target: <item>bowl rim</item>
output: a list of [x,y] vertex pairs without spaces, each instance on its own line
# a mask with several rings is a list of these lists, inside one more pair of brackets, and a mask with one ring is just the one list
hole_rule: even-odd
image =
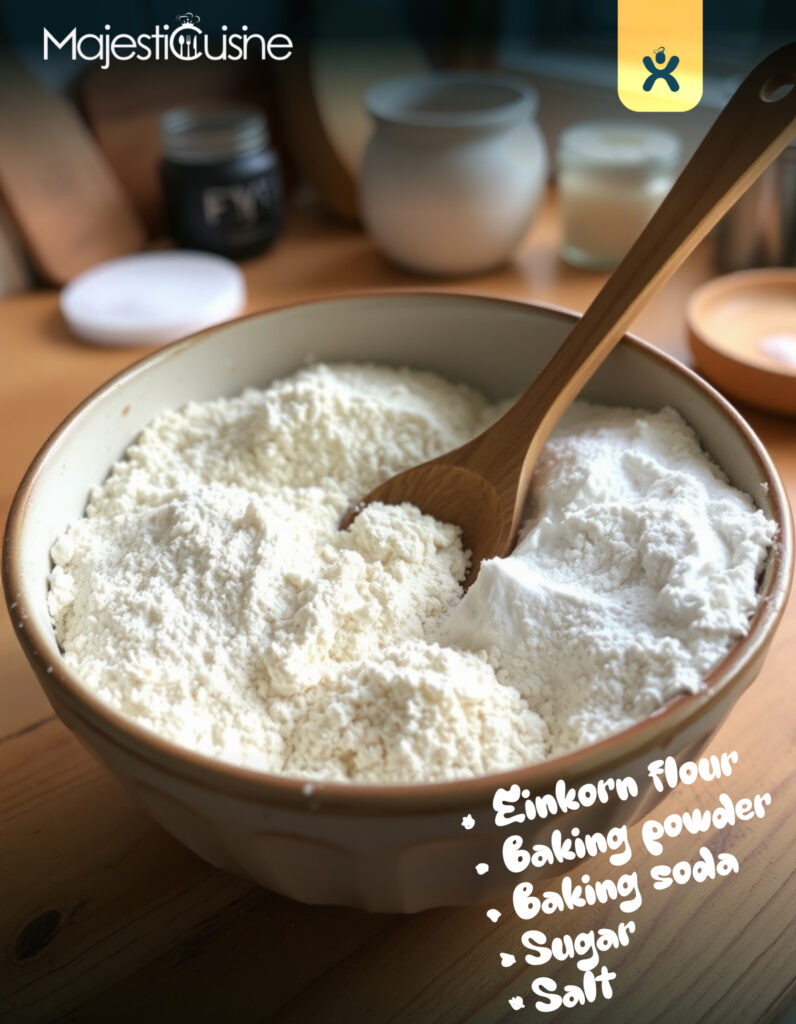
[[733,690],[750,685],[743,671],[763,655],[785,609],[793,571],[793,528],[788,497],[772,460],[751,427],[723,396],[683,363],[632,334],[624,334],[620,343],[638,350],[681,375],[720,409],[761,469],[779,532],[772,546],[773,568],[746,635],[738,640],[705,678],[699,693],[680,695],[655,713],[599,741],[551,759],[483,775],[436,782],[378,783],[333,781],[280,774],[235,764],[178,745],[110,707],[85,687],[63,661],[42,653],[53,638],[42,634],[27,611],[28,597],[20,556],[29,501],[57,443],[85,413],[128,380],[180,354],[208,337],[239,323],[301,308],[400,298],[415,302],[472,303],[534,311],[571,325],[581,314],[555,305],[486,295],[406,287],[374,291],[360,290],[286,303],[215,325],[145,355],[95,389],[69,413],[51,433],[30,464],[12,500],[4,534],[2,574],[7,605],[20,643],[59,717],[61,704],[107,741],[189,783],[224,794],[325,814],[343,812],[354,817],[383,812],[419,815],[461,810],[489,801],[497,789],[519,783],[533,793],[547,792],[560,778],[570,785],[587,776],[609,777],[615,769],[652,746],[663,746],[675,733],[695,721]]

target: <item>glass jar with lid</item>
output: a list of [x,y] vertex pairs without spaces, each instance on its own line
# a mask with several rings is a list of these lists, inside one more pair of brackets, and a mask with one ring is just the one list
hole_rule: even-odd
[[235,259],[254,255],[269,247],[281,229],[283,218],[283,195],[278,157],[270,145],[266,117],[256,108],[242,107],[178,108],[167,111],[161,118],[161,142],[163,153],[161,168],[166,218],[170,233],[180,247],[211,251]]
[[617,265],[645,226],[674,182],[681,157],[681,142],[676,134],[648,123],[594,121],[578,123],[567,128],[560,137],[558,152],[558,185],[563,224],[562,258],[576,266],[598,269],[610,269]]

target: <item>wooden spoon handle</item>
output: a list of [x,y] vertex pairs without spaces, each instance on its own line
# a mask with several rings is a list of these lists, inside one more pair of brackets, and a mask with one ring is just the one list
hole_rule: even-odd
[[[623,335],[631,320],[650,297],[667,280],[727,210],[792,139],[796,129],[796,43],[791,43],[769,55],[747,76],[722,111],[649,223],[573,330],[532,385],[500,421],[502,438],[515,459],[524,459],[520,474],[522,494],[538,453],[559,417]],[[537,436],[526,454],[526,445],[536,432]],[[787,85],[791,87],[786,95],[778,95]]]

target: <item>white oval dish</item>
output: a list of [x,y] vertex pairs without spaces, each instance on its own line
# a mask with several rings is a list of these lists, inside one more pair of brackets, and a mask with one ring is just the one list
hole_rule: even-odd
[[210,253],[187,251],[160,251],[136,254],[101,263],[78,275],[63,289],[60,299],[61,311],[72,333],[84,340],[101,345],[157,345],[170,342],[237,316],[245,307],[246,291],[243,274],[234,262]]

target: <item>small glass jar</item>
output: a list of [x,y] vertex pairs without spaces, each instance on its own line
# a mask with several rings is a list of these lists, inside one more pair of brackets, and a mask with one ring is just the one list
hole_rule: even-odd
[[257,109],[245,107],[205,109],[179,108],[167,111],[161,118],[161,142],[163,153],[161,171],[166,219],[170,232],[179,247],[206,250],[236,259],[252,256],[265,250],[280,232],[283,220],[283,195],[278,157],[270,146],[266,119]]
[[675,134],[645,123],[619,122],[583,122],[567,128],[561,135],[558,151],[558,188],[563,221],[562,258],[576,266],[597,269],[611,269],[617,265],[636,239],[669,190],[675,179],[681,155],[681,142]]

